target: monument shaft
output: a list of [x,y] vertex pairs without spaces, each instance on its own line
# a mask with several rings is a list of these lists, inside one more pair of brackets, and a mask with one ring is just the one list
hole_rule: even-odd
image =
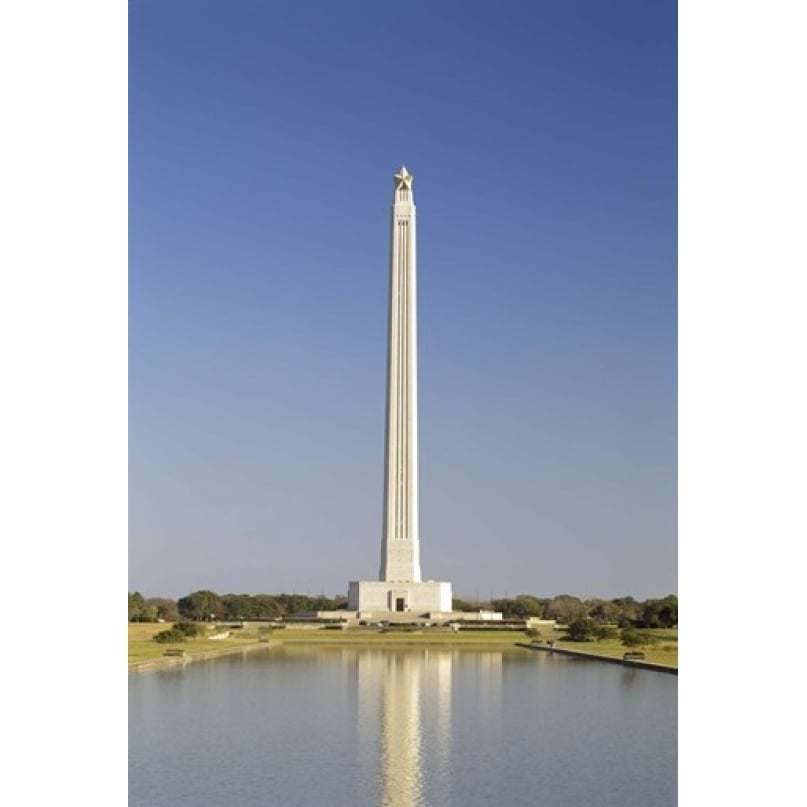
[[417,582],[421,581],[418,524],[417,369],[416,310],[416,255],[415,208],[412,196],[412,177],[403,167],[395,179],[395,193],[391,216],[389,313],[383,537],[379,579],[383,581]]
[[414,615],[435,618],[452,611],[451,582],[421,580],[418,521],[417,348],[416,341],[416,267],[415,208],[412,196],[412,177],[404,166],[395,177],[395,190],[391,218],[389,313],[383,520],[381,561],[378,580],[349,581],[347,610],[356,612],[360,619],[395,614],[402,620]]

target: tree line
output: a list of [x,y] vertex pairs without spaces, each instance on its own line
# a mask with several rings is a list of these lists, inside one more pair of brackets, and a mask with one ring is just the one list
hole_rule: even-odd
[[495,599],[473,604],[465,600],[454,600],[455,611],[491,610],[502,612],[504,619],[522,619],[533,617],[556,620],[560,624],[569,625],[579,619],[587,619],[598,625],[616,625],[620,628],[632,627],[647,628],[674,628],[678,625],[677,595],[668,595],[662,598],[639,601],[629,596],[607,600],[598,598],[584,599],[564,593],[551,598],[543,598],[531,595],[522,594],[512,598]]
[[[669,628],[678,626],[677,596],[671,595],[662,598],[639,601],[629,596],[607,600],[595,598],[584,600],[566,593],[548,599],[521,593],[515,597],[473,602],[458,598],[453,599],[454,611],[477,612],[481,610],[500,611],[506,620],[534,617],[556,620],[559,624],[589,626],[616,625],[620,628]],[[220,620],[283,618],[306,612],[346,609],[347,598],[290,594],[219,594],[209,590],[198,590],[176,600],[158,597],[146,598],[139,592],[129,592],[128,621],[160,622],[176,622],[182,619],[198,621],[213,618]]]
[[181,620],[230,620],[280,618],[306,612],[344,609],[348,603],[345,597],[328,598],[324,595],[312,596],[296,594],[229,594],[221,595],[209,590],[198,590],[176,600],[165,598],[144,598],[140,592],[129,592],[128,618],[130,622],[154,622],[158,621],[175,622]]

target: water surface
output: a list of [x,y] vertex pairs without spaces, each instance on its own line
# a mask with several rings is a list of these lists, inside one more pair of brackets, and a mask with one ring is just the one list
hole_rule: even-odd
[[424,807],[443,805],[545,805],[549,807],[673,807],[676,803],[676,676],[519,649],[510,650],[337,648],[286,645],[252,653],[129,674],[130,807],[293,805]]

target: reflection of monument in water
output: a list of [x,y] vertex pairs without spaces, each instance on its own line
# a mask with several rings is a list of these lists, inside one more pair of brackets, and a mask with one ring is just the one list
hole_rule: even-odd
[[[438,791],[440,771],[447,777],[450,766],[451,738],[451,684],[453,652],[446,650],[386,650],[359,650],[357,665],[359,748],[363,765],[374,768],[378,764],[379,803],[385,807],[413,807],[424,804],[424,768],[427,764],[435,768],[434,785]],[[425,745],[436,748],[436,759],[423,759]],[[424,743],[424,732],[436,732],[435,743]]]
[[501,722],[502,651],[468,651],[456,649],[386,649],[354,650],[358,721],[357,752],[362,778],[376,783],[378,794],[374,802],[385,807],[417,807],[447,803],[457,788],[453,779],[457,761],[453,756],[452,740],[458,729],[452,717],[452,697],[474,692],[482,697],[476,711],[484,730],[496,733]]
[[422,674],[421,658],[413,659],[411,655],[388,654],[386,658],[386,674],[382,682],[382,769],[383,797],[381,803],[385,805],[414,805],[422,797],[422,745],[420,699],[420,690]]
[[403,166],[396,175],[391,228],[389,316],[383,534],[379,579],[375,581],[353,581],[349,583],[348,609],[369,617],[395,613],[423,616],[445,614],[452,611],[452,595],[450,582],[422,581],[419,551],[418,501],[417,384],[415,208],[412,193],[412,176]]

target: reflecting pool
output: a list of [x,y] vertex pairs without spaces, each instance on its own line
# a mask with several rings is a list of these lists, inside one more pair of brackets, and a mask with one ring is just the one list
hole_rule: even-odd
[[520,649],[346,648],[288,644],[234,656],[133,673],[129,675],[129,807],[293,805],[424,807],[443,805],[545,805],[549,807],[673,807],[676,803],[676,744],[677,678],[671,675]]

